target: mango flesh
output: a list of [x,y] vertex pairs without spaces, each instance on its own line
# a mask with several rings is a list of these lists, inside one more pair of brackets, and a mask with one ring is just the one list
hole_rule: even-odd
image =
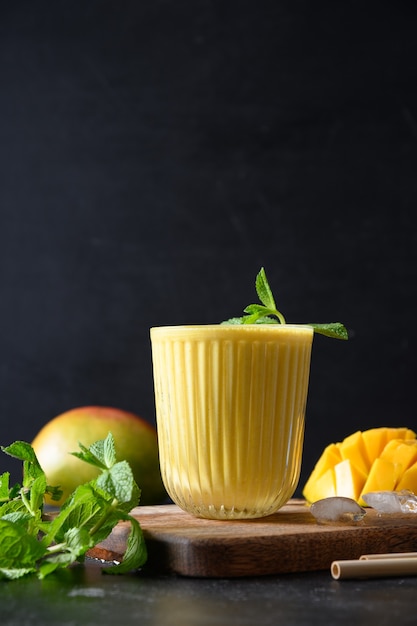
[[412,430],[405,427],[394,428],[382,427],[352,433],[341,442],[329,444],[324,450],[306,482],[302,494],[310,504],[326,497],[339,496],[352,498],[362,506],[367,506],[362,497],[366,492],[407,489],[417,494],[417,434]]

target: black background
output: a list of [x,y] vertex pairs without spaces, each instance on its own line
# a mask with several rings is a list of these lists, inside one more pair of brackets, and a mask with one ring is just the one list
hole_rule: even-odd
[[[217,322],[236,314],[256,298],[253,281],[260,267],[264,266],[280,307],[289,322],[344,321],[351,336],[347,343],[316,336],[314,341],[302,479],[310,471],[323,446],[358,429],[384,425],[417,427],[415,412],[417,129],[417,12],[413,2],[339,2],[190,0],[52,1],[1,2],[0,9],[0,421],[0,443],[5,445],[16,439],[31,440],[44,423],[65,410],[85,404],[115,405],[154,421],[149,329],[152,325]],[[9,460],[2,455],[0,469],[9,467]]]

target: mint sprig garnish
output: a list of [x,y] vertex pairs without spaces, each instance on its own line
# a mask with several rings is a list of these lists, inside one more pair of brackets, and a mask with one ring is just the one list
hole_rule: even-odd
[[43,502],[46,494],[60,498],[59,488],[48,486],[46,478],[30,443],[19,441],[0,449],[7,454],[24,462],[22,485],[9,486],[10,475],[7,471],[0,476],[0,579],[16,579],[28,574],[35,574],[41,579],[59,568],[67,567],[75,562],[82,562],[89,550],[108,536],[119,521],[129,521],[131,527],[124,556],[121,563],[104,569],[106,573],[125,573],[139,568],[147,561],[147,552],[140,524],[129,512],[139,503],[140,490],[134,479],[132,471],[127,461],[117,461],[113,436],[110,432],[106,439],[95,442],[88,448],[80,444],[80,452],[72,453],[82,460],[99,468],[101,472],[96,479],[79,486],[67,499],[57,514],[48,518],[43,515]]
[[[240,317],[234,317],[224,321],[222,324],[287,324],[284,315],[277,309],[274,297],[266,276],[263,266],[256,277],[255,288],[261,304],[250,304],[244,310],[245,315]],[[325,336],[344,340],[348,340],[348,333],[344,325],[338,321],[334,323],[308,323],[302,325],[312,327],[314,331]]]

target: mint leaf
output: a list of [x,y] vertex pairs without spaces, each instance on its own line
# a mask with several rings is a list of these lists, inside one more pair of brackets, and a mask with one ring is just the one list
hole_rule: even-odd
[[45,549],[41,542],[35,537],[27,533],[25,527],[21,524],[14,523],[10,520],[0,519],[0,535],[1,539],[0,546],[0,570],[17,570],[34,571],[36,561],[45,555]]
[[[255,285],[257,294],[261,304],[250,304],[244,310],[245,315],[241,317],[233,317],[220,323],[227,325],[254,324],[286,324],[285,318],[281,312],[277,310],[273,294],[268,281],[263,266],[256,277]],[[348,340],[348,333],[345,327],[342,323],[315,324],[304,324],[302,325],[312,327],[315,332],[332,338]]]
[[330,323],[326,324],[306,324],[312,327],[318,333],[329,337],[338,339],[347,340],[348,338],[348,333],[345,327],[342,323]]
[[30,490],[30,508],[33,513],[38,509],[40,509],[42,506],[47,485],[46,482],[46,476],[42,473],[32,482]]
[[97,486],[102,489],[114,498],[118,500],[119,504],[127,504],[133,509],[139,498],[138,489],[134,480],[133,474],[129,465],[126,461],[122,461],[115,464],[111,469],[104,472],[97,478]]
[[79,443],[80,451],[71,452],[71,456],[72,455],[89,464],[102,469],[107,469],[106,465],[105,465],[104,461],[100,460],[92,450],[91,452],[91,445],[89,449],[83,445],[84,444]]
[[47,575],[59,568],[66,567],[77,561],[83,562],[85,553],[94,545],[94,541],[86,529],[82,528],[71,528],[65,534],[63,543],[51,546],[46,557],[40,564],[38,572],[38,577],[42,579]]
[[37,574],[38,578],[42,580],[48,575],[52,573],[61,567],[69,566],[71,564],[64,559],[55,559],[41,562],[38,569]]
[[82,452],[76,452],[70,453],[73,455],[84,461],[101,469],[110,469],[116,462],[116,454],[114,440],[110,432],[105,439],[93,443],[88,449],[80,443],[79,446]]
[[5,568],[0,566],[0,580],[3,579],[11,580],[20,578],[26,575],[34,572],[33,567],[23,568]]
[[45,542],[49,545],[53,543],[63,543],[65,534],[70,528],[83,526],[89,529],[93,528],[100,517],[102,511],[106,511],[108,505],[108,501],[95,491],[93,484],[88,483],[78,486],[75,491],[69,496],[61,508],[59,514],[52,519],[45,531]]
[[259,323],[260,320],[269,319],[268,323],[278,323],[278,321],[268,316],[272,316],[276,315],[275,309],[272,309],[265,306],[256,304],[252,304],[247,306],[244,310],[248,315],[243,318],[243,323]]
[[26,461],[30,462],[37,465],[40,469],[40,466],[35,453],[31,445],[23,441],[17,441],[6,447],[1,446],[2,451],[11,456],[19,460]]
[[221,322],[221,325],[238,325],[251,323],[258,324],[278,324],[279,322],[275,319],[271,317],[266,317],[262,316],[260,317],[254,313],[253,317],[248,315],[243,317],[230,318],[226,321]]
[[66,549],[72,556],[72,560],[75,560],[84,555],[88,550],[94,546],[94,541],[87,529],[82,527],[77,527],[71,528],[65,533],[65,538]]
[[1,518],[3,520],[9,521],[14,524],[21,525],[22,527],[26,526],[28,521],[32,520],[32,515],[28,512],[24,506],[24,510],[19,510],[2,513]]
[[257,294],[260,300],[264,306],[273,311],[276,310],[276,306],[274,298],[270,287],[268,282],[264,268],[262,267],[260,271],[256,277],[255,285]]
[[131,522],[131,529],[127,541],[127,547],[122,562],[104,570],[105,573],[114,574],[118,574],[127,573],[133,570],[138,569],[143,566],[147,559],[147,550],[139,522],[134,518],[128,515],[125,519]]
[[21,488],[19,484],[16,484],[10,487],[10,472],[4,472],[0,477],[0,512],[4,503],[8,503],[19,495],[20,488]]
[[10,476],[10,472],[4,472],[0,477],[0,503],[9,499],[9,488]]
[[25,488],[29,489],[36,478],[43,475],[43,471],[32,447],[29,443],[22,441],[17,441],[6,447],[1,446],[2,451],[15,458],[23,461],[23,479],[22,483]]
[[[48,543],[54,541],[59,543],[65,541],[65,532],[74,527],[85,527],[96,543],[105,539],[117,522],[124,518],[126,507],[129,511],[132,506],[119,503],[113,494],[101,489],[96,484],[95,480],[78,487],[64,504],[58,516],[54,519],[48,532]],[[138,504],[138,498],[134,504]]]
[[243,317],[235,317],[231,318],[228,318],[230,319],[221,322],[220,324],[223,325],[240,325],[244,323],[243,321]]
[[24,501],[20,498],[15,498],[8,501],[2,504],[0,508],[0,517],[2,518],[12,513],[18,513],[23,512],[31,517],[31,514],[29,513]]
[[116,461],[116,454],[114,440],[110,433],[109,433],[105,440],[96,443],[91,446],[91,451],[97,455],[103,462],[107,468],[111,468],[115,465]]

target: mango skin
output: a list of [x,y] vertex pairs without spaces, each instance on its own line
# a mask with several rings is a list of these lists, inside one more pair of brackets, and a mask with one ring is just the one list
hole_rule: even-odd
[[131,466],[134,477],[141,490],[140,504],[146,505],[162,503],[167,497],[160,472],[156,429],[150,424],[136,414],[116,408],[99,406],[86,406],[69,410],[57,416],[44,425],[33,440],[32,446],[46,475],[48,484],[52,486],[61,486],[64,496],[58,501],[52,501],[46,497],[46,503],[59,507],[78,485],[96,478],[99,470],[75,457],[70,453],[79,451],[79,442],[87,448],[96,441],[105,438],[110,431],[114,437],[117,460],[127,460]]
[[417,493],[417,434],[407,427],[382,427],[353,433],[340,442],[329,444],[324,450],[303,488],[303,495],[309,504],[326,497],[339,496],[352,498],[362,506],[367,506],[362,497],[364,493],[385,490],[389,491],[405,489]]

